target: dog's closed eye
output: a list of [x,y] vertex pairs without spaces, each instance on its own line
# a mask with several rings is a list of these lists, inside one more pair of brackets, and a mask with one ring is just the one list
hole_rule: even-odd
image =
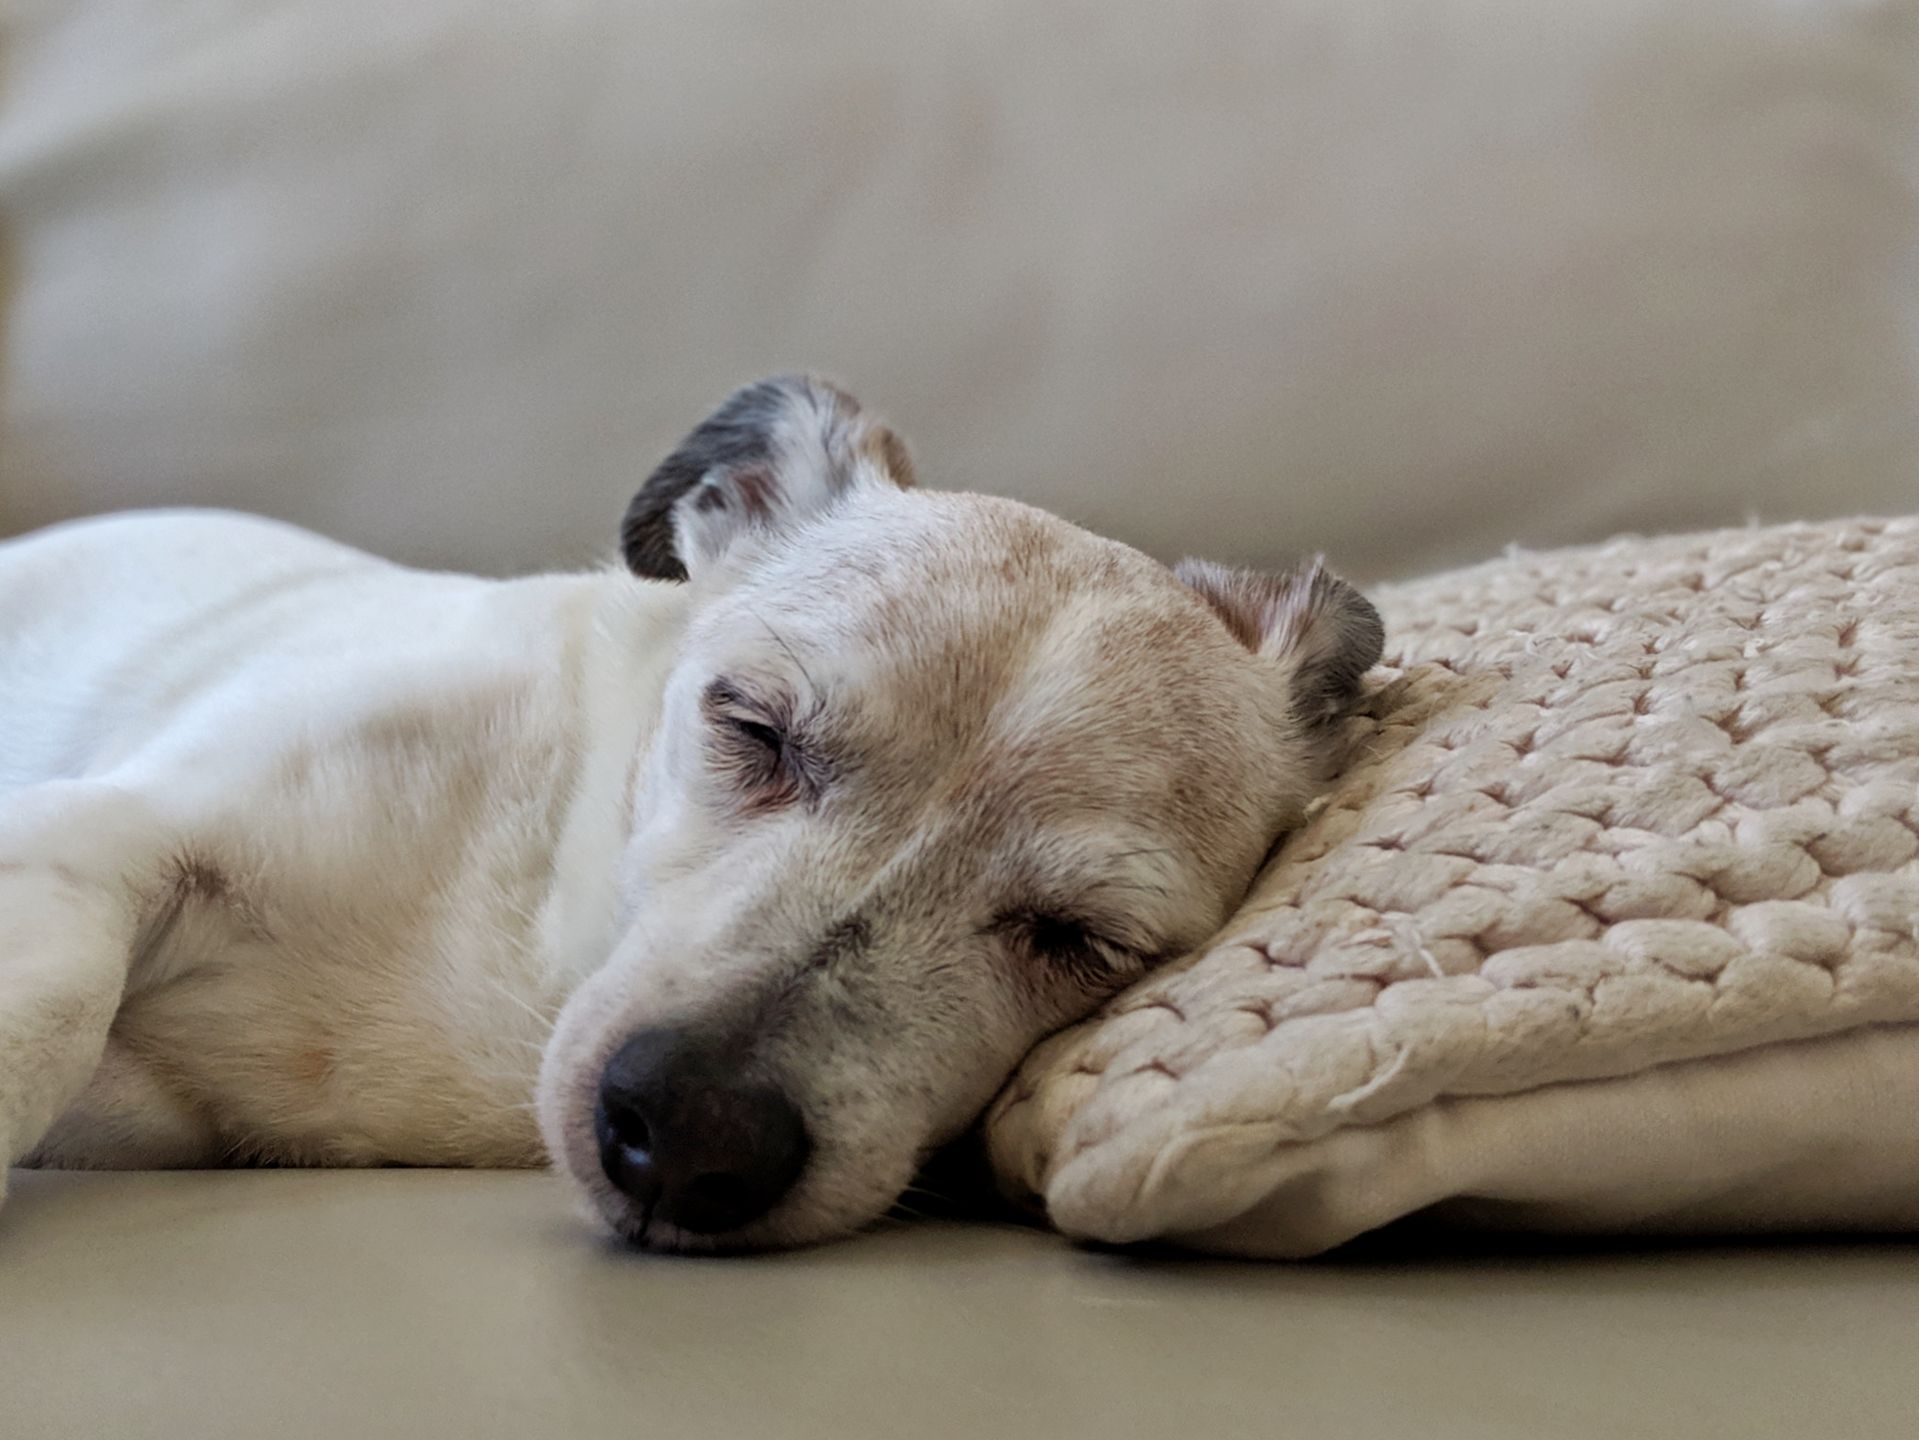
[[787,739],[783,731],[773,725],[739,716],[726,716],[726,721],[736,735],[748,742],[769,765],[777,766],[784,760],[787,748]]
[[996,927],[1009,935],[1026,954],[1076,984],[1088,988],[1103,988],[1140,967],[1142,960],[1137,952],[1095,929],[1088,921],[1063,912],[1036,910],[1011,913],[1001,918]]
[[754,810],[774,809],[797,800],[816,798],[827,777],[825,765],[807,747],[791,719],[792,701],[760,696],[737,682],[722,678],[710,682],[703,696],[703,708],[711,727],[709,748],[717,770],[729,787],[747,799]]

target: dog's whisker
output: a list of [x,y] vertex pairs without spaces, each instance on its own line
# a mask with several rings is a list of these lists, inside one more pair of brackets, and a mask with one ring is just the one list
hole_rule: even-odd
[[1173,847],[1148,846],[1114,853],[1106,857],[1110,862],[1150,855],[1155,856],[1170,856],[1178,853]]
[[807,684],[810,691],[817,697],[819,693],[818,688],[812,676],[790,643],[763,617],[758,617],[761,625],[792,661]]
[[501,977],[483,972],[484,977],[495,993],[516,1006],[547,1029],[551,1029],[556,1017],[541,1010],[518,993]]
[[909,1196],[926,1199],[939,1203],[953,1203],[953,1197],[927,1186],[916,1183],[910,1183],[901,1190],[902,1196]]
[[1166,886],[1150,882],[1136,882],[1108,878],[1092,882],[1088,888],[1096,890],[1117,890],[1164,895],[1169,893]]

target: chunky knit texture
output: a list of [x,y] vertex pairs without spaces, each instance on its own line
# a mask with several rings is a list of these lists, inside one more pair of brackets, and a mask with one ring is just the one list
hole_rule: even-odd
[[1351,761],[1333,790],[1280,851],[1239,914],[1207,948],[1147,977],[1095,1018],[1040,1045],[987,1115],[987,1140],[1004,1187],[1040,1200],[1068,1233],[1122,1242],[1222,1225],[1257,1199],[1256,1165],[1279,1149],[1400,1117],[1446,1096],[1502,1096],[1919,1017],[1919,522],[1903,520],[1744,530],[1510,558],[1382,592],[1388,656],[1350,729]]

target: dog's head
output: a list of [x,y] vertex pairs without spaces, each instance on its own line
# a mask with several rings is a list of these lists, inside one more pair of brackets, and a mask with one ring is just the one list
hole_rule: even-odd
[[654,1247],[695,1250],[803,1243],[852,1230],[886,1211],[931,1149],[961,1133],[1036,1039],[1088,1012],[1158,961],[1195,947],[1226,918],[1279,833],[1295,822],[1325,773],[1335,721],[1381,651],[1379,617],[1361,595],[1314,564],[1274,577],[1190,563],[1175,570],[1027,506],[995,498],[913,492],[905,446],[842,393],[817,381],[783,377],[739,391],[659,467],[628,511],[624,553],[638,574],[688,583],[691,618],[654,738],[635,771],[624,940],[563,1013],[540,1079],[540,1114],[551,1150],[620,1233]]

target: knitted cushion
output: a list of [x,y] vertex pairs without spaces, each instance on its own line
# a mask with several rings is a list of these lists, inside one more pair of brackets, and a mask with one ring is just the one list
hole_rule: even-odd
[[1919,1226],[1919,1028],[1919,1007],[1919,521],[1752,529],[1507,559],[1382,592],[1389,656],[1353,729],[1344,777],[1277,854],[1240,913],[1205,950],[1152,974],[1094,1018],[1041,1044],[987,1114],[986,1139],[1004,1188],[1040,1203],[1068,1233],[1116,1242],[1162,1237],[1237,1254],[1308,1254],[1411,1212],[1525,1227],[1717,1229],[1817,1225]]

